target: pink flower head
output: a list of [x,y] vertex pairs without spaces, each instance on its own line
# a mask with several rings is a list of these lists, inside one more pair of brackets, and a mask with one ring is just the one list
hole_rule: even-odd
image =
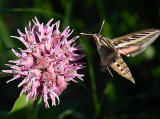
[[63,90],[67,88],[69,81],[78,82],[74,78],[78,78],[82,80],[83,75],[76,72],[80,69],[84,67],[82,63],[76,61],[84,57],[84,54],[76,54],[75,51],[82,50],[79,46],[75,47],[73,43],[80,36],[77,36],[69,40],[66,39],[71,35],[73,31],[70,31],[69,26],[62,32],[59,31],[60,20],[54,24],[51,24],[52,18],[45,26],[42,22],[42,25],[35,17],[33,28],[30,21],[27,29],[25,26],[25,33],[23,33],[18,29],[19,37],[15,36],[10,36],[17,39],[19,39],[26,47],[25,51],[19,48],[21,54],[12,49],[13,53],[18,57],[18,60],[12,60],[8,61],[13,64],[5,64],[11,68],[11,70],[3,70],[3,72],[9,73],[13,73],[14,77],[7,82],[9,82],[19,78],[23,78],[18,87],[24,86],[21,92],[26,94],[26,100],[30,99],[34,99],[42,95],[46,107],[49,108],[48,98],[52,100],[52,105],[56,105],[56,101],[59,105],[59,97]]

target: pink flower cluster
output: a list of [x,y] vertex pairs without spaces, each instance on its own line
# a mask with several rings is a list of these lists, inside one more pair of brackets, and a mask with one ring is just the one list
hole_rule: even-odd
[[11,68],[11,70],[3,70],[3,72],[9,73],[13,73],[14,77],[10,80],[8,82],[12,81],[19,78],[23,79],[18,86],[19,87],[23,86],[21,93],[26,93],[26,100],[30,99],[34,99],[38,96],[42,96],[46,107],[49,108],[48,100],[51,99],[53,105],[59,104],[59,97],[63,90],[66,89],[69,81],[78,82],[74,78],[78,78],[82,80],[83,75],[77,73],[78,70],[84,68],[83,63],[76,61],[84,57],[84,55],[75,53],[78,50],[83,50],[79,46],[75,46],[74,41],[79,37],[77,36],[69,40],[66,39],[71,35],[73,31],[70,31],[69,26],[62,32],[59,31],[60,20],[54,24],[50,24],[53,20],[52,18],[45,26],[42,22],[41,25],[37,18],[33,19],[34,26],[32,27],[30,21],[28,27],[29,28],[25,27],[25,34],[18,30],[20,37],[14,36],[11,37],[18,39],[26,46],[26,50],[19,49],[21,53],[19,53],[13,49],[12,50],[14,54],[18,57],[18,60],[12,60],[8,61],[12,64],[5,64]]

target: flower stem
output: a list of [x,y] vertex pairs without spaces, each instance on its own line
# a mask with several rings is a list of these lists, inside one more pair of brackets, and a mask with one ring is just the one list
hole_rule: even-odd
[[95,78],[94,73],[95,75],[94,70],[91,59],[89,57],[88,60],[89,73],[91,81],[92,92],[94,107],[95,107],[96,117],[99,113],[100,107],[100,103],[99,103],[97,94],[96,89],[96,85]]
[[98,100],[97,92],[96,91],[96,87],[95,76],[94,69],[91,57],[92,57],[92,50],[90,49],[92,49],[88,43],[84,40],[80,40],[80,42],[82,46],[83,50],[84,48],[85,53],[87,56],[88,67],[90,80],[91,82],[92,94],[93,102],[95,110],[95,116],[97,117],[99,115],[100,107],[100,102]]

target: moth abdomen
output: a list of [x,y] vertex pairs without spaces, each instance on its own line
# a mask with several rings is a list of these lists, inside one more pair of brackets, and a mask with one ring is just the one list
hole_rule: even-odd
[[122,76],[134,83],[135,83],[135,82],[129,69],[125,62],[123,60],[118,54],[117,57],[116,56],[115,61],[114,61],[110,64],[110,68],[111,67]]

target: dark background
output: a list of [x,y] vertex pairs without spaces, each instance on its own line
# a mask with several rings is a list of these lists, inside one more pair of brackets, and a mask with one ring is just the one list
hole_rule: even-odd
[[[85,49],[81,52],[87,55],[82,61],[86,62],[86,68],[79,72],[85,74],[84,81],[76,84],[72,82],[60,97],[61,103],[57,106],[46,110],[43,105],[39,110],[37,119],[93,119],[159,119],[160,117],[160,77],[160,37],[148,48],[141,54],[135,57],[123,57],[130,69],[136,82],[135,86],[129,81],[122,77],[112,70],[114,77],[113,77],[107,72],[101,70],[100,61],[95,44],[93,40],[86,40],[83,36],[76,41]],[[18,27],[22,31],[24,31],[24,27],[28,25],[28,21],[32,19],[36,16],[40,21],[46,23],[49,19],[54,18],[54,22],[61,19],[61,24],[60,29],[62,30],[69,25],[74,31],[73,35],[70,38],[76,35],[80,35],[79,32],[87,32],[98,33],[103,20],[107,20],[103,28],[102,35],[111,38],[117,37],[135,31],[148,28],[155,28],[160,29],[160,0],[85,0],[0,0],[0,70],[8,68],[3,65],[10,59],[15,59],[15,57],[11,51],[11,47],[16,49],[19,47],[24,48],[21,42],[15,39],[10,38],[11,35],[18,35],[17,31]],[[18,89],[17,84],[21,81],[19,80],[14,81],[8,84],[4,83],[13,76],[8,76],[1,73],[0,76],[0,117],[6,115],[12,108],[15,101],[18,97],[21,89]]]

